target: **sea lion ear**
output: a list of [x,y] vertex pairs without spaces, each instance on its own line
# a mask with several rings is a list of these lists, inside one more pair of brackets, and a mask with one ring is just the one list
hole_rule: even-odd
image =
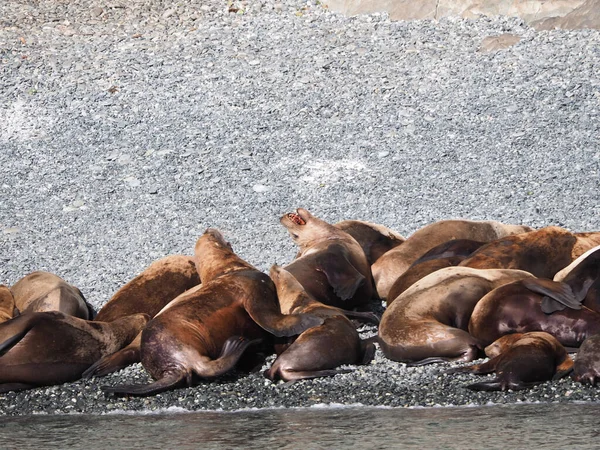
[[542,300],[542,311],[547,314],[562,310],[566,307],[576,310],[581,309],[581,301],[576,298],[570,286],[564,283],[545,279],[526,279],[521,281],[525,287],[531,291],[545,296]]

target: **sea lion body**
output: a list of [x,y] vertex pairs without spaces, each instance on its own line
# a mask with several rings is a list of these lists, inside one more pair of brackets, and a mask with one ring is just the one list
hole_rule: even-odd
[[497,287],[515,280],[532,277],[528,272],[514,270],[481,270],[457,267],[451,267],[436,271],[414,284],[396,299],[384,312],[379,329],[379,342],[382,350],[386,357],[392,360],[404,362],[436,362],[444,360],[472,361],[476,356],[481,343],[466,331],[472,311],[477,303],[483,296]]
[[9,288],[4,285],[0,285],[0,323],[4,322],[11,319],[14,315],[15,305],[14,298]]
[[322,304],[308,295],[300,283],[287,271],[277,266],[272,266],[270,273],[276,286],[281,309],[284,314],[308,313],[320,317],[324,320],[323,324],[306,330],[296,338],[274,362],[264,375],[273,380],[278,378],[288,381],[334,375],[339,372],[334,369],[344,364],[364,364],[370,361],[375,353],[375,349],[372,343],[368,344],[362,342],[355,327],[342,311],[335,307]]
[[58,311],[25,313],[0,325],[0,392],[25,389],[41,386],[58,384],[79,379],[83,371],[100,358],[118,350],[131,341],[148,321],[149,317],[144,314],[128,316],[109,323],[83,320]]
[[426,226],[418,230],[406,239],[403,244],[389,251],[379,258],[372,266],[372,271],[378,295],[383,299],[387,299],[390,289],[397,279],[419,258],[434,247],[455,239],[465,239],[484,242],[489,242],[505,236],[531,231],[530,227],[525,226],[504,224],[494,221],[444,220]]
[[176,297],[187,290],[199,284],[200,280],[193,257],[184,255],[171,255],[153,262],[142,272],[131,280],[117,291],[98,313],[95,320],[102,321],[111,321],[117,318],[136,313],[146,313],[152,318],[165,306]]
[[534,231],[502,238],[483,246],[470,257],[461,263],[460,266],[486,269],[493,268],[505,268],[525,270],[540,278],[552,279],[556,273],[567,266],[574,260],[595,245],[595,239],[600,233],[573,233],[560,227],[553,226]]
[[79,289],[71,285],[61,278],[54,274],[42,271],[37,271],[29,274],[22,278],[10,288],[15,302],[15,306],[20,313],[33,312],[59,311],[72,316],[87,320],[91,320],[94,315],[93,309],[86,301]]
[[555,283],[550,280],[539,280],[533,279],[518,281],[499,287],[486,295],[476,305],[472,313],[468,329],[470,334],[484,345],[488,345],[506,334],[523,332],[544,331],[556,337],[561,344],[568,347],[579,347],[587,337],[600,332],[600,314],[585,307],[573,305],[581,309],[573,309],[569,307],[547,314],[542,309],[545,293],[554,295],[545,285]]
[[334,226],[349,234],[357,241],[363,250],[367,259],[369,265],[371,265],[381,257],[386,252],[402,244],[406,239],[398,233],[382,225],[364,221],[352,220],[347,220],[336,223]]
[[355,307],[364,307],[370,303],[373,295],[373,285],[370,266],[362,248],[354,238],[344,231],[317,218],[304,209],[299,208],[296,213],[286,214],[279,220],[288,230],[295,243],[299,245],[300,249],[296,259],[285,267],[300,283],[311,296],[322,303],[347,309]]
[[503,390],[520,390],[529,388],[540,383],[565,376],[573,366],[573,362],[562,345],[552,335],[542,332],[532,332],[524,334],[517,333],[504,336],[497,340],[492,347],[491,359],[485,363],[451,370],[450,373],[465,372],[480,374],[496,372],[496,378],[491,380],[473,384],[466,386],[470,389],[488,391]]
[[105,391],[121,394],[142,395],[154,394],[183,385],[190,386],[200,379],[216,377],[233,369],[248,346],[258,340],[269,340],[272,333],[278,336],[297,335],[307,328],[322,324],[322,319],[309,315],[283,316],[279,310],[275,288],[270,278],[237,256],[220,233],[214,229],[208,229],[198,240],[195,251],[197,267],[203,284],[179,296],[150,321],[142,332],[140,346],[141,361],[144,367],[156,381],[148,385],[104,387]]

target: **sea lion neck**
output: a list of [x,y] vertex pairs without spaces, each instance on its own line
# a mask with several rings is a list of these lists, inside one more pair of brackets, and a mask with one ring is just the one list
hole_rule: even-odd
[[292,314],[298,308],[307,306],[315,301],[308,295],[300,283],[295,278],[292,274],[280,268],[276,269],[272,267],[270,274],[273,281],[276,287],[279,304],[282,314]]

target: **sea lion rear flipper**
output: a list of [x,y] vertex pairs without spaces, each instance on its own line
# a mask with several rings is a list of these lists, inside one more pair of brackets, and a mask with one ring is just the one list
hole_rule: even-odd
[[261,327],[268,332],[278,337],[296,336],[310,328],[324,324],[324,319],[314,315],[305,313],[299,314],[285,315],[281,313],[279,306],[269,302],[254,301],[247,301],[244,305],[247,312],[254,321]]
[[94,376],[103,376],[124,368],[137,362],[141,361],[140,349],[141,347],[141,331],[130,344],[122,349],[110,355],[105,356],[93,364],[82,373],[82,378],[88,379]]
[[216,359],[207,361],[205,360],[198,361],[193,368],[194,373],[203,378],[213,378],[221,375],[233,369],[245,350],[251,345],[261,342],[261,339],[251,340],[241,336],[232,336],[225,341],[220,356]]
[[577,310],[581,309],[581,300],[578,300],[569,285],[564,283],[540,278],[534,279],[522,279],[523,286],[531,291],[545,296],[542,301],[542,311],[547,314],[564,309],[563,305],[571,309]]
[[315,269],[325,274],[329,283],[332,287],[336,295],[342,300],[348,300],[352,298],[358,289],[366,280],[366,279],[347,259],[345,254],[341,251],[323,253],[316,258],[316,264]]
[[156,394],[169,390],[181,384],[186,377],[186,373],[177,373],[173,372],[168,374],[164,377],[156,382],[145,385],[129,385],[107,386],[102,386],[101,388],[104,392],[111,393],[118,395],[127,395],[142,396]]
[[281,370],[280,373],[280,378],[287,382],[292,383],[296,381],[306,379],[310,379],[322,377],[334,376],[338,374],[349,373],[353,370],[345,369],[330,369],[326,370],[303,371]]

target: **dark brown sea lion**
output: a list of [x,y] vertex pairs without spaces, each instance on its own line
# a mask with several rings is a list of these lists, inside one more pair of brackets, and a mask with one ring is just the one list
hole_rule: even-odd
[[402,244],[406,240],[403,236],[385,226],[364,221],[354,220],[347,220],[336,223],[334,226],[351,235],[359,244],[362,248],[370,266],[385,253],[390,250]]
[[489,355],[491,359],[485,363],[450,370],[449,373],[467,372],[477,374],[484,374],[496,372],[496,378],[490,380],[468,385],[469,389],[482,391],[513,390],[522,390],[547,381],[560,378],[568,374],[573,366],[573,361],[568,354],[562,344],[550,334],[542,332],[518,333],[503,336],[493,344],[493,352]]
[[105,391],[121,394],[143,395],[154,394],[183,385],[191,386],[197,379],[212,378],[230,371],[250,344],[258,340],[269,339],[271,333],[277,336],[291,336],[299,334],[309,328],[323,323],[323,319],[308,314],[282,315],[277,302],[275,287],[270,278],[237,256],[218,230],[208,229],[197,241],[195,251],[196,263],[203,285],[179,296],[159,313],[144,329],[141,336],[141,362],[156,382],[146,385],[104,387]]
[[419,280],[432,273],[443,268],[456,266],[485,243],[482,242],[464,239],[455,239],[435,247],[414,262],[393,284],[388,294],[387,303],[388,306],[403,292],[413,284]]
[[431,249],[450,240],[459,239],[466,239],[484,242],[489,242],[505,236],[531,231],[530,227],[518,225],[509,225],[493,221],[444,220],[423,227],[407,238],[403,244],[389,251],[378,259],[372,266],[372,271],[378,295],[383,299],[388,298],[389,291],[394,283],[411,265],[415,261]]
[[98,313],[95,320],[102,321],[111,321],[117,318],[136,313],[145,313],[153,317],[165,306],[176,297],[187,290],[199,284],[200,280],[193,257],[182,255],[172,255],[160,259],[149,265],[145,270],[119,289]]
[[[468,329],[470,334],[484,345],[490,344],[505,334],[524,332],[543,331],[553,335],[565,347],[579,347],[587,337],[600,332],[600,314],[583,306],[578,302],[569,285],[544,279],[528,279],[511,283],[497,288],[482,298],[477,304],[472,313]],[[568,306],[561,310],[558,305]]]
[[62,383],[77,380],[85,369],[103,356],[115,352],[128,343],[136,336],[150,318],[144,314],[131,315],[108,323],[84,320],[58,311],[25,313],[0,325],[0,393]]
[[[553,226],[521,234],[502,238],[483,246],[470,257],[461,263],[460,266],[486,269],[493,268],[509,268],[529,271],[537,277],[552,279],[556,273],[598,243],[593,243],[597,233],[574,233],[562,228]],[[600,241],[600,232],[598,236]]]
[[480,343],[466,331],[473,308],[483,296],[497,287],[515,280],[532,277],[528,272],[516,270],[481,270],[458,267],[450,267],[433,273],[414,284],[396,299],[384,312],[379,329],[379,342],[382,350],[386,357],[394,361],[426,363],[445,361],[472,361],[477,355]]
[[584,384],[588,383],[595,386],[597,380],[600,378],[600,333],[589,337],[582,343],[576,356],[572,374],[571,377],[573,380]]
[[354,238],[342,230],[319,219],[304,209],[300,208],[294,213],[287,213],[279,220],[288,230],[294,241],[300,248],[296,259],[285,267],[300,283],[312,297],[325,304],[348,309],[355,307],[364,307],[370,303],[373,293],[373,284],[369,264],[362,248]]
[[29,274],[22,278],[10,288],[13,295],[16,307],[20,313],[31,312],[59,311],[69,315],[83,319],[90,320],[94,318],[94,310],[86,301],[79,289],[69,284],[64,280],[56,275],[48,272],[41,271],[37,271]]
[[308,313],[320,317],[324,320],[323,324],[309,329],[300,334],[283,353],[279,355],[271,367],[264,375],[273,380],[278,378],[289,381],[335,375],[340,372],[334,369],[345,364],[366,364],[371,361],[375,353],[374,343],[367,343],[361,340],[354,326],[341,310],[335,307],[325,305],[315,300],[307,293],[299,282],[287,271],[277,266],[273,266],[270,271],[270,275],[276,286],[282,313],[289,314]]
[[14,314],[15,306],[14,298],[11,292],[8,287],[4,285],[0,285],[0,323],[4,322],[12,318]]

